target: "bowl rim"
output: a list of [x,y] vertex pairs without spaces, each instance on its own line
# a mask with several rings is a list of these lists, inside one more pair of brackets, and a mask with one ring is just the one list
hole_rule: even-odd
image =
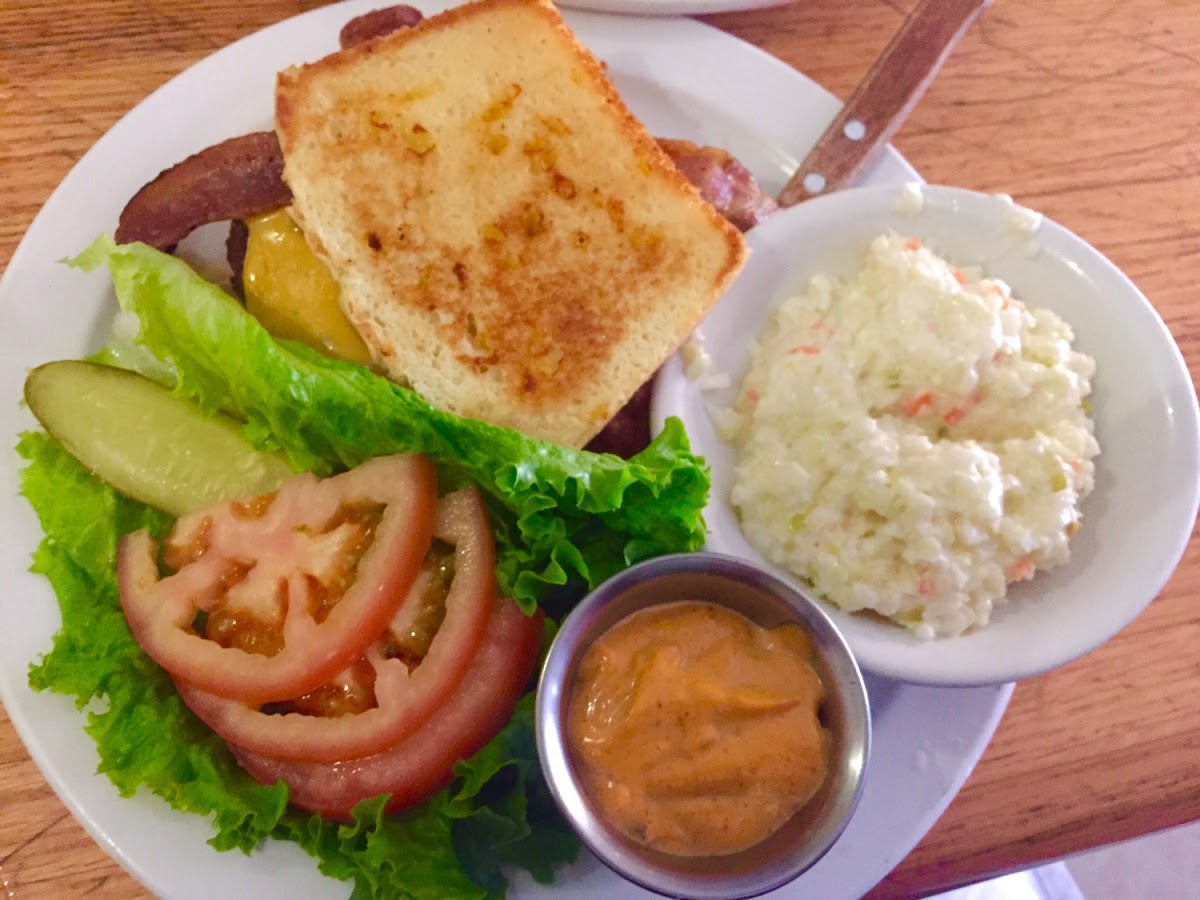
[[[660,894],[704,900],[732,900],[760,895],[790,882],[824,856],[846,828],[861,798],[870,756],[872,722],[867,686],[852,650],[834,622],[811,596],[765,569],[736,556],[708,551],[671,554],[640,562],[612,576],[587,595],[563,621],[548,650],[540,672],[535,703],[535,736],[541,768],[556,805],[587,847],[610,869],[636,884]],[[696,878],[666,872],[646,862],[647,857],[664,856],[630,841],[618,840],[605,828],[575,774],[565,735],[565,711],[571,688],[565,682],[572,665],[600,635],[616,624],[598,625],[605,610],[631,588],[656,579],[675,575],[701,575],[737,581],[787,604],[791,618],[807,628],[834,677],[826,692],[838,691],[839,702],[850,707],[845,760],[840,777],[832,789],[828,813],[801,852],[790,854],[787,863],[773,866],[769,874]],[[671,597],[623,612],[616,621],[639,610],[679,601]]]

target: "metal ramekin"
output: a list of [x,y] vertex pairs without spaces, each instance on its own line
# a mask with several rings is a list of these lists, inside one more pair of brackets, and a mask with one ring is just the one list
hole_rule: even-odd
[[[871,727],[868,700],[863,678],[844,638],[815,601],[773,575],[740,559],[713,553],[688,553],[655,558],[617,574],[585,598],[566,618],[549,651],[539,682],[536,710],[536,733],[539,755],[550,790],[568,821],[598,858],[623,877],[659,894],[695,900],[731,900],[759,895],[789,882],[818,861],[842,833],[858,803],[869,753]],[[819,793],[772,836],[750,848],[727,856],[683,857],[655,851],[625,836],[602,817],[582,789],[565,737],[570,694],[581,658],[594,640],[628,614],[646,607],[683,600],[709,601],[737,610],[761,626],[771,627],[790,621],[803,625],[813,637],[818,651],[817,668],[827,690],[820,717],[832,736],[829,776]]]

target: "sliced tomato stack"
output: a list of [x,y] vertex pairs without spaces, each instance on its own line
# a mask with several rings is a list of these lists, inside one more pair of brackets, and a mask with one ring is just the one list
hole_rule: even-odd
[[162,546],[161,563],[171,572],[160,578],[160,550],[145,531],[126,536],[117,550],[121,603],[138,644],[173,676],[184,702],[229,744],[242,767],[262,783],[287,782],[295,805],[343,819],[360,800],[387,792],[391,810],[417,803],[450,781],[454,763],[481,748],[507,721],[533,669],[543,624],[496,594],[494,545],[484,503],[475,488],[464,489],[438,500],[435,469],[423,456],[379,458],[324,481],[298,474],[269,496],[223,503],[179,520]]

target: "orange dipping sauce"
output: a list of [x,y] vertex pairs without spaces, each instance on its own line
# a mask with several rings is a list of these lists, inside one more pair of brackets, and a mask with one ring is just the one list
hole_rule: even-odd
[[815,652],[812,640],[801,627],[790,624],[767,630],[734,611],[711,603],[683,602],[647,608],[625,618],[598,639],[582,659],[570,700],[566,734],[586,792],[604,816],[632,839],[658,850],[681,856],[725,855],[755,845],[778,829],[817,792],[827,775],[830,737],[817,716],[825,690],[812,664]]

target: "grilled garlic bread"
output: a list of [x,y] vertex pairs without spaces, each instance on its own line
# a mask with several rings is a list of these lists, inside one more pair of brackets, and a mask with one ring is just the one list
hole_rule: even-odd
[[568,445],[583,446],[687,336],[737,273],[747,253],[740,235],[691,186],[621,101],[598,61],[580,45],[551,5],[534,0],[489,0],[449,10],[418,25],[279,74],[275,123],[285,158],[284,177],[293,194],[292,214],[341,286],[341,305],[384,371],[440,408]]

